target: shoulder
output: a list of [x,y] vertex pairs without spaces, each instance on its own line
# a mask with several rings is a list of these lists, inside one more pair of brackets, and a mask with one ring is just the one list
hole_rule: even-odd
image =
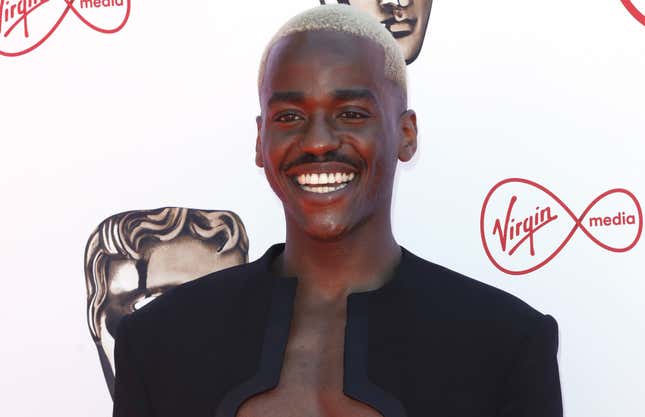
[[528,329],[537,326],[546,316],[523,300],[507,292],[445,267],[426,260],[418,256],[411,254],[411,258],[409,263],[407,283],[416,305],[420,307],[418,312],[423,316],[433,315],[442,317],[447,320],[469,323],[475,326],[492,327],[522,334]]
[[252,278],[257,275],[256,264],[252,262],[235,266],[207,274],[193,280],[172,288],[140,309],[127,315],[128,327],[137,327],[136,333],[141,333],[145,328],[145,333],[160,331],[166,333],[200,326],[204,320],[227,316],[233,309],[247,287],[251,284]]

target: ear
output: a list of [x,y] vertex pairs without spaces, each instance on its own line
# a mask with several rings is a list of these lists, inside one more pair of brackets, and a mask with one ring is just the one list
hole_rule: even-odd
[[416,152],[417,146],[417,126],[416,115],[413,110],[407,110],[401,115],[400,122],[400,126],[402,137],[398,153],[399,160],[406,162],[410,160]]
[[258,167],[263,167],[264,165],[262,155],[262,149],[261,145],[260,134],[262,123],[262,117],[260,116],[256,116],[257,133],[255,149],[256,154],[255,157],[255,162]]

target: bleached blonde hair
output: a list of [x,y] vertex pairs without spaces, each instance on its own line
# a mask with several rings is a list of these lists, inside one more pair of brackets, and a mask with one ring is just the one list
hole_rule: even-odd
[[385,63],[384,74],[386,78],[395,82],[402,87],[404,93],[407,92],[406,69],[406,63],[399,46],[394,38],[388,30],[372,16],[355,7],[343,4],[331,4],[313,7],[293,17],[282,26],[266,46],[261,59],[258,77],[258,90],[262,84],[269,54],[276,42],[282,38],[295,33],[313,31],[332,31],[350,34],[371,40],[377,43],[383,48],[385,56]]

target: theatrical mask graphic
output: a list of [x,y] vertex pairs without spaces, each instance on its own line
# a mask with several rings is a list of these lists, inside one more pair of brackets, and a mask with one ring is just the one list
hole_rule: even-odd
[[[351,5],[359,8],[366,12],[371,14],[381,22],[396,39],[402,51],[408,65],[414,61],[418,56],[421,50],[425,36],[429,20],[432,4],[432,0],[337,0],[338,3]],[[320,0],[321,4],[331,3],[334,0]]]
[[101,365],[109,391],[113,395],[115,369],[113,353],[117,326],[122,317],[138,309],[174,287],[215,271],[248,262],[248,237],[240,219],[234,212],[168,207],[151,210],[122,212],[105,219],[91,234],[85,249],[85,277],[87,288],[87,316],[90,332],[98,350]]

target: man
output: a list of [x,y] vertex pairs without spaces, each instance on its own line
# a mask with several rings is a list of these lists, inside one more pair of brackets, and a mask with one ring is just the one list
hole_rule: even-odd
[[[432,0],[336,0],[341,4],[350,4],[361,9],[375,17],[380,22],[381,22],[397,41],[402,51],[407,64],[412,63],[418,56],[421,50],[427,29],[432,5]],[[327,0],[320,0],[321,4],[326,4]]]
[[257,118],[256,165],[263,167],[271,187],[283,203],[287,228],[286,243],[271,246],[259,260],[209,275],[175,289],[122,320],[116,343],[116,368],[115,417],[215,416],[220,417],[363,416],[558,417],[562,415],[557,362],[557,326],[555,320],[538,312],[515,297],[421,259],[397,244],[392,234],[389,214],[396,161],[408,161],[415,153],[417,132],[415,112],[407,109],[405,63],[397,43],[380,24],[357,8],[336,5],[312,9],[290,20],[270,42],[262,59],[258,84],[262,115]]

